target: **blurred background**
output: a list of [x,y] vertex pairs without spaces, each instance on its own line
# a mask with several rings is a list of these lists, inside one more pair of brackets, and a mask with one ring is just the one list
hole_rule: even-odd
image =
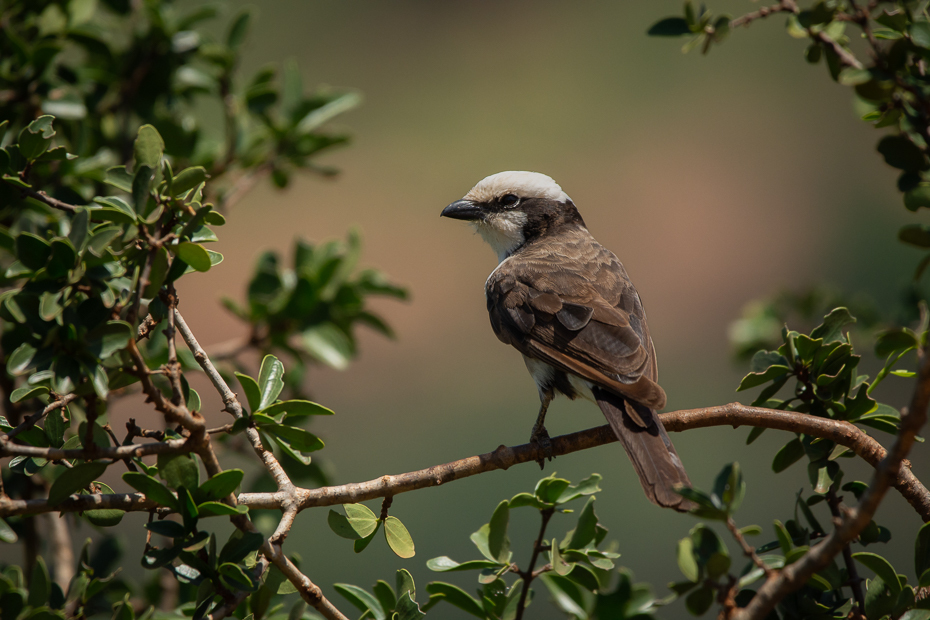
[[[397,330],[396,342],[362,332],[360,358],[345,372],[312,369],[307,378],[314,398],[337,413],[312,425],[328,446],[314,457],[328,460],[337,484],[413,470],[527,441],[538,406],[537,393],[517,352],[496,341],[488,322],[482,285],[497,259],[467,225],[438,218],[440,210],[485,176],[508,168],[538,171],[552,176],[574,200],[595,237],[623,260],[646,305],[670,410],[753,400],[754,394],[734,394],[747,365],[733,362],[726,331],[748,301],[776,290],[825,283],[896,305],[920,255],[896,242],[897,228],[914,217],[902,208],[893,172],[873,149],[880,134],[857,119],[849,90],[830,81],[825,66],[804,63],[804,42],[788,38],[780,15],[738,31],[707,57],[680,52],[684,39],[649,39],[644,32],[659,18],[680,14],[680,2],[490,2],[278,0],[258,3],[241,75],[249,75],[265,64],[297,59],[305,82],[360,91],[365,104],[337,120],[355,136],[352,145],[319,161],[342,169],[338,178],[297,177],[283,193],[262,183],[234,208],[216,246],[227,258],[217,269],[183,279],[180,291],[186,319],[207,349],[242,335],[243,326],[219,305],[224,294],[241,301],[257,255],[266,248],[289,254],[293,243],[275,242],[282,230],[318,243],[358,228],[365,242],[361,265],[378,267],[412,292],[410,302],[382,301],[375,308]],[[391,512],[405,522],[416,542],[416,557],[400,561],[380,539],[358,556],[325,525],[328,508],[304,511],[286,546],[302,556],[305,573],[344,606],[329,584],[345,581],[367,587],[406,566],[421,586],[439,577],[474,591],[473,573],[435,574],[427,570],[425,560],[443,554],[459,561],[479,557],[467,537],[488,520],[498,501],[531,488],[543,474],[530,464],[396,497]],[[621,447],[612,445],[558,458],[545,468],[575,482],[595,471],[604,476],[597,512],[630,569],[663,597],[668,582],[682,579],[675,564],[675,545],[698,520],[648,504]],[[775,538],[763,515],[792,506],[796,492],[810,489],[803,464],[775,477],[770,458],[789,437],[771,430],[747,448],[748,429],[715,428],[672,435],[696,487],[710,488],[720,467],[737,459],[744,467],[749,490],[737,522],[764,526],[756,545]],[[897,566],[910,566],[918,518],[893,491],[877,515],[897,536],[880,551]],[[547,425],[553,436],[604,423],[595,405],[560,400],[551,407]],[[525,509],[510,516],[516,561],[526,563],[539,518]],[[759,8],[757,3],[714,0],[711,10],[737,15]],[[927,447],[921,443],[913,456],[915,471],[928,473]],[[204,402],[209,419],[225,423],[218,400]],[[560,618],[554,607],[536,604],[533,618]],[[897,405],[907,400],[889,384],[880,398]],[[561,537],[573,520],[553,522],[551,535]],[[874,353],[862,346],[863,365],[875,369]],[[449,606],[441,606],[439,617],[465,617]],[[870,470],[857,463],[848,467],[866,481]],[[142,550],[129,547],[126,560],[134,565]],[[537,604],[549,596],[538,583]],[[129,400],[119,405],[129,412],[139,404]],[[686,613],[676,606],[665,617]]]

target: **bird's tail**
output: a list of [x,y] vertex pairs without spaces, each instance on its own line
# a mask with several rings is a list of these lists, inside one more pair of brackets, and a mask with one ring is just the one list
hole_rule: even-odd
[[691,483],[678,455],[658,417],[656,411],[595,386],[592,391],[598,404],[634,466],[647,497],[655,504],[684,512],[692,509],[694,505],[673,490],[680,485],[691,487]]

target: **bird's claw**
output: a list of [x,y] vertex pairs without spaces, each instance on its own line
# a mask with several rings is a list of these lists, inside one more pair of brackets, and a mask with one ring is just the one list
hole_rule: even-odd
[[550,437],[544,426],[540,428],[534,428],[532,435],[531,433],[530,443],[536,444],[538,451],[542,456],[536,459],[541,471],[544,467],[546,458],[550,461],[554,458],[552,444]]

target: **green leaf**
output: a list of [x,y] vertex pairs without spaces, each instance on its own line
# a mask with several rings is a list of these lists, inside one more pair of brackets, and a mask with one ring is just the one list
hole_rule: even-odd
[[414,543],[408,531],[399,519],[393,516],[388,516],[384,523],[384,527],[385,537],[389,546],[395,554],[402,558],[406,559],[415,556],[415,550]]
[[470,539],[482,554],[489,560],[497,563],[497,559],[490,551],[488,542],[490,529],[489,524],[484,524],[480,529],[470,535]]
[[926,158],[920,148],[916,145],[905,135],[900,135],[886,136],[879,142],[877,149],[884,158],[886,163],[891,166],[902,170],[911,171],[926,169]]
[[216,501],[207,501],[197,505],[197,512],[199,517],[222,516],[235,516],[241,514],[246,514],[248,511],[248,507],[244,505],[239,505],[234,507],[224,503]]
[[22,232],[16,237],[15,244],[15,251],[17,259],[28,268],[35,271],[44,267],[51,254],[51,246],[47,241],[36,235],[28,232]]
[[351,584],[335,583],[332,587],[354,606],[364,612],[370,612],[371,616],[376,620],[385,620],[386,614],[377,598],[367,591],[357,586]]
[[188,529],[183,524],[166,519],[149,522],[143,526],[148,530],[159,535],[171,538],[182,538],[188,533]]
[[854,559],[874,572],[885,584],[890,589],[892,598],[896,598],[901,591],[901,586],[896,572],[888,560],[876,554],[867,552],[859,552],[851,554]]
[[22,374],[32,366],[37,350],[31,345],[27,343],[23,343],[12,352],[7,359],[7,371],[14,376]]
[[179,511],[180,509],[177,499],[170,490],[153,477],[137,472],[125,472],[122,476],[123,480],[132,487],[142,493],[148,498],[160,505],[165,506],[175,511]]
[[147,214],[149,201],[151,194],[151,186],[154,179],[154,174],[151,167],[144,165],[137,165],[135,173],[133,178],[131,194],[133,207],[136,214]]
[[915,545],[915,574],[919,576],[930,569],[930,523],[926,523],[919,529]]
[[354,347],[346,334],[335,325],[331,323],[324,323],[305,330],[301,333],[301,344],[306,351],[319,361],[339,370],[345,370],[354,355]]
[[56,506],[65,500],[72,494],[85,488],[92,482],[103,474],[109,463],[97,461],[76,464],[73,468],[65,470],[52,484],[49,490],[48,500],[49,506]]
[[175,176],[171,185],[171,194],[176,197],[180,196],[206,181],[208,177],[206,170],[200,166],[194,166],[181,171]]
[[792,551],[794,544],[790,535],[780,520],[774,520],[773,524],[778,540],[778,542],[783,554],[786,556]]
[[580,595],[580,591],[577,585],[568,579],[559,575],[555,575],[551,573],[545,573],[539,577],[554,600],[557,607],[574,618],[578,618],[583,620],[587,620],[588,616],[582,606],[584,602]]
[[930,49],[930,24],[926,21],[915,21],[908,29],[912,41],[915,45],[924,49]]
[[154,170],[159,169],[165,146],[164,142],[158,131],[151,125],[146,124],[139,128],[133,147],[135,164],[136,167],[143,166],[147,166]]
[[86,335],[87,349],[100,359],[105,359],[125,347],[133,336],[133,329],[126,321],[109,321]]
[[352,540],[357,540],[363,537],[354,529],[346,516],[334,510],[330,510],[327,519],[330,529],[340,537]]
[[166,481],[169,486],[177,490],[181,487],[190,488],[197,488],[199,485],[199,469],[196,462],[189,456],[185,454],[172,455],[163,453],[158,455],[157,462],[160,477]]
[[539,501],[549,504],[554,504],[561,496],[566,489],[570,486],[570,481],[563,479],[557,478],[553,475],[540,480],[535,487],[534,492]]
[[795,438],[783,446],[776,454],[773,460],[772,468],[775,473],[779,473],[785,470],[791,465],[801,459],[805,454],[803,445],[799,439]]
[[243,9],[236,17],[231,25],[227,35],[226,43],[229,48],[236,50],[243,42],[247,33],[251,16],[251,9]]
[[398,601],[394,618],[397,620],[419,620],[426,617],[426,614],[421,610],[419,605],[414,601],[411,592],[404,592]]
[[48,394],[50,388],[43,386],[34,386],[26,384],[12,391],[9,402],[14,403],[39,397]]
[[692,582],[697,582],[700,578],[700,569],[695,559],[693,542],[690,537],[686,537],[679,540],[677,550],[677,557],[678,565],[685,578]]
[[446,556],[442,556],[428,560],[426,564],[429,569],[436,572],[454,572],[472,570],[495,569],[500,568],[501,564],[497,562],[489,560],[475,560],[459,563]]
[[667,36],[665,37],[679,36],[693,34],[686,20],[679,17],[670,17],[661,20],[652,25],[646,33],[650,36]]
[[104,182],[127,193],[131,193],[132,189],[133,175],[128,172],[125,166],[117,166],[107,169],[105,173]]
[[180,259],[196,271],[203,272],[209,271],[212,265],[211,258],[207,250],[197,243],[187,242],[183,242],[176,245],[169,246],[169,249]]
[[745,494],[746,484],[742,477],[741,471],[738,463],[734,462],[723,469],[716,479],[714,487],[714,494],[721,499],[722,503],[727,506],[730,511],[734,511],[738,509]]
[[19,133],[19,150],[21,155],[26,159],[31,161],[36,159],[48,150],[51,145],[51,138],[56,134],[52,127],[53,116],[48,115],[40,117],[32,122]]
[[17,543],[18,537],[13,529],[0,517],[0,541],[7,543]]
[[926,248],[930,247],[930,227],[920,224],[910,224],[904,226],[899,230],[898,237],[900,241],[921,248]]
[[286,412],[287,414],[285,420],[291,421],[292,420],[312,415],[333,415],[334,413],[331,409],[310,401],[302,400],[290,400],[286,401],[278,402],[261,409],[261,412],[271,417],[275,418],[280,414]]
[[594,473],[582,480],[576,485],[571,485],[564,489],[558,497],[556,503],[561,505],[580,497],[584,496],[588,496],[601,491],[599,484],[602,478],[600,474]]
[[377,530],[379,523],[379,519],[372,511],[362,504],[346,504],[342,507],[345,510],[347,519],[351,527],[353,528],[360,538],[365,538],[371,535]]
[[595,498],[590,496],[580,513],[577,523],[568,544],[568,549],[581,549],[587,546],[590,542],[594,541],[597,531],[597,517],[594,511]]
[[930,183],[920,183],[914,188],[904,193],[904,206],[910,211],[915,212],[921,208],[930,208]]
[[442,582],[431,582],[426,587],[427,592],[434,595],[442,595],[447,602],[471,615],[482,619],[483,620],[488,617],[483,608],[480,602],[463,590],[455,585]]
[[510,540],[507,532],[509,521],[509,502],[505,500],[498,505],[493,513],[489,523],[488,540],[488,549],[493,558],[502,563],[508,563],[511,557]]
[[221,472],[210,478],[197,488],[195,495],[198,501],[216,500],[220,500],[233,493],[240,484],[244,476],[243,470],[239,469],[229,469]]
[[714,600],[714,590],[707,586],[705,586],[691,592],[685,599],[685,606],[692,615],[700,616],[707,612],[712,605]]
[[282,363],[274,355],[268,355],[263,359],[259,375],[258,384],[261,396],[258,408],[259,410],[269,406],[277,399],[283,389],[284,385],[283,376],[285,371]]
[[[303,429],[295,427],[278,424],[264,426],[263,430],[272,435],[277,440],[283,441],[289,445],[291,449],[301,452],[311,452],[324,448],[324,443],[317,436]],[[262,414],[256,414],[257,417]]]
[[180,513],[188,530],[194,530],[199,516],[199,512],[195,503],[188,489],[181,485],[177,490],[178,502],[180,506]]
[[41,607],[47,603],[51,594],[52,584],[48,570],[44,560],[41,556],[36,556],[29,584],[29,592],[27,600],[27,604],[33,607]]
[[246,532],[236,529],[222,549],[219,555],[219,563],[227,562],[236,563],[243,561],[250,553],[258,550],[264,542],[264,538],[262,534],[258,532]]
[[261,392],[257,382],[252,377],[236,372],[235,374],[239,381],[245,393],[249,407],[254,413],[260,408],[261,398]]
[[257,590],[259,583],[250,573],[237,564],[227,562],[220,565],[218,570],[221,581],[231,590],[236,592],[245,590],[251,592]]
[[373,539],[381,525],[381,521],[377,520],[375,530],[369,535],[359,539],[355,540],[353,548],[355,553],[361,553],[370,543]]

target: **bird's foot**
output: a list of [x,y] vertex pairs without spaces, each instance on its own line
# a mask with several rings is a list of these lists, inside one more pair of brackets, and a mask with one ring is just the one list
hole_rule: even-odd
[[537,462],[541,470],[544,468],[546,458],[551,461],[554,458],[552,444],[550,437],[544,426],[534,428],[530,439],[530,443],[536,444],[541,455],[537,460]]

